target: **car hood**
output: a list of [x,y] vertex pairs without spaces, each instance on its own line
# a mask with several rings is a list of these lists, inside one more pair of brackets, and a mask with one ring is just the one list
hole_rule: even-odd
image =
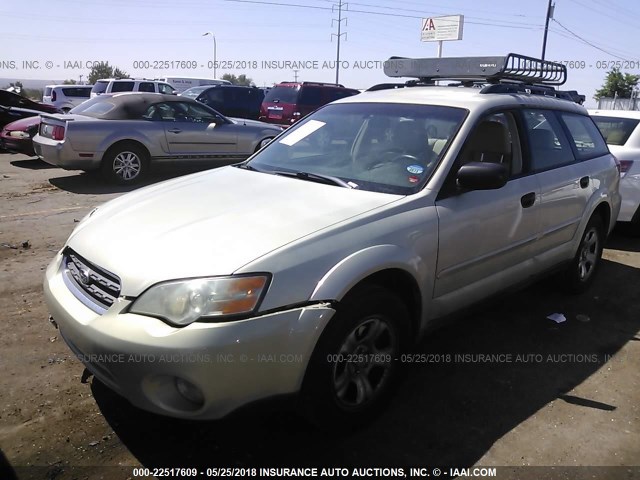
[[68,246],[91,262],[121,277],[123,295],[136,296],[153,284],[170,279],[231,274],[252,261],[287,244],[350,218],[398,200],[401,196],[355,190],[229,167],[225,167],[154,185],[123,196],[102,206],[89,218],[80,223],[68,241]]
[[236,124],[241,125],[271,129],[278,132],[282,132],[282,129],[271,124],[259,121],[247,119],[231,117],[227,118]]

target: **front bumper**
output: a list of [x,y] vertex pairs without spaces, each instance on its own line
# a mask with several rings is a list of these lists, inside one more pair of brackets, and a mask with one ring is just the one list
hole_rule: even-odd
[[[175,328],[157,319],[125,312],[131,301],[121,298],[103,315],[96,314],[77,299],[64,283],[62,276],[62,255],[58,254],[47,269],[44,285],[45,300],[62,336],[74,353],[99,380],[140,408],[164,415],[193,419],[214,419],[219,418],[248,403],[273,396],[294,393],[300,389],[308,361],[322,331],[335,312],[329,305],[321,304],[279,312],[244,320],[219,323],[198,322],[182,328]],[[176,378],[188,381],[202,393],[202,404],[191,403],[176,387]]]
[[53,140],[42,136],[38,134],[33,138],[33,147],[36,154],[40,159],[52,165],[68,170],[97,170],[100,166],[100,155],[94,153],[92,157],[80,157],[80,154],[74,150],[68,140]]

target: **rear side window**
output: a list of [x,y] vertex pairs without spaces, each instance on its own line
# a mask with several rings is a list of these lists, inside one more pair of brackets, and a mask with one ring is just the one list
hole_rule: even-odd
[[329,89],[327,97],[329,102],[330,102],[343,98],[347,97],[352,96],[355,94],[352,90],[344,89],[339,89],[335,88],[337,89]]
[[609,153],[608,148],[600,132],[590,117],[586,116],[567,113],[561,113],[560,115],[566,126],[569,131],[576,148],[576,155],[579,160],[585,160],[605,155]]
[[87,88],[68,87],[70,88],[63,88],[62,91],[65,96],[70,97],[76,97],[89,98],[91,90]]
[[100,94],[105,93],[109,82],[107,81],[97,81],[93,87],[91,91],[93,93]]
[[173,94],[175,93],[175,89],[170,85],[169,84],[159,83],[158,85],[158,89],[159,93],[166,94]]
[[44,92],[44,96],[51,96],[52,90],[52,88],[50,87],[46,87]]
[[155,91],[155,87],[154,83],[150,82],[141,82],[139,85],[138,90],[141,92],[149,92],[154,93]]
[[323,101],[323,92],[321,88],[311,87],[302,87],[299,99],[299,103],[303,105],[318,106],[322,105],[331,100]]
[[122,92],[133,91],[135,83],[136,82],[113,82],[113,84],[111,90],[113,92]]
[[529,146],[532,170],[539,171],[555,168],[575,162],[575,158],[572,149],[559,121],[551,111],[539,110],[523,110]]
[[640,122],[639,120],[628,118],[597,116],[591,117],[609,145],[624,145]]
[[264,98],[264,92],[259,89],[253,89],[248,91],[248,108],[251,109],[259,110],[261,104]]

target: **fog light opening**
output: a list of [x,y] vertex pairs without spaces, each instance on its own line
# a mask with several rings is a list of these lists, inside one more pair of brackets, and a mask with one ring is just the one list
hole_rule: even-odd
[[204,403],[204,397],[202,392],[197,386],[186,380],[178,377],[175,377],[175,385],[177,390],[183,398],[187,400],[200,408]]

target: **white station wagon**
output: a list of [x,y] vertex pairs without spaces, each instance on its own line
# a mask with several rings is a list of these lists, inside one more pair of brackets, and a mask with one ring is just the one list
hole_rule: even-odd
[[[432,322],[537,276],[558,272],[569,291],[584,291],[594,279],[606,237],[613,228],[620,206],[619,167],[586,110],[554,87],[565,82],[566,69],[561,65],[512,54],[508,56],[446,59],[390,59],[386,74],[417,78],[406,83],[379,85],[362,94],[329,104],[287,130],[245,162],[152,185],[100,206],[82,220],[48,267],[44,284],[46,302],[65,341],[98,379],[139,407],[165,415],[193,419],[217,419],[248,403],[273,396],[297,394],[303,411],[322,425],[348,425],[366,420],[389,398],[405,349],[425,333]],[[442,78],[458,82],[448,86],[433,86]]]

